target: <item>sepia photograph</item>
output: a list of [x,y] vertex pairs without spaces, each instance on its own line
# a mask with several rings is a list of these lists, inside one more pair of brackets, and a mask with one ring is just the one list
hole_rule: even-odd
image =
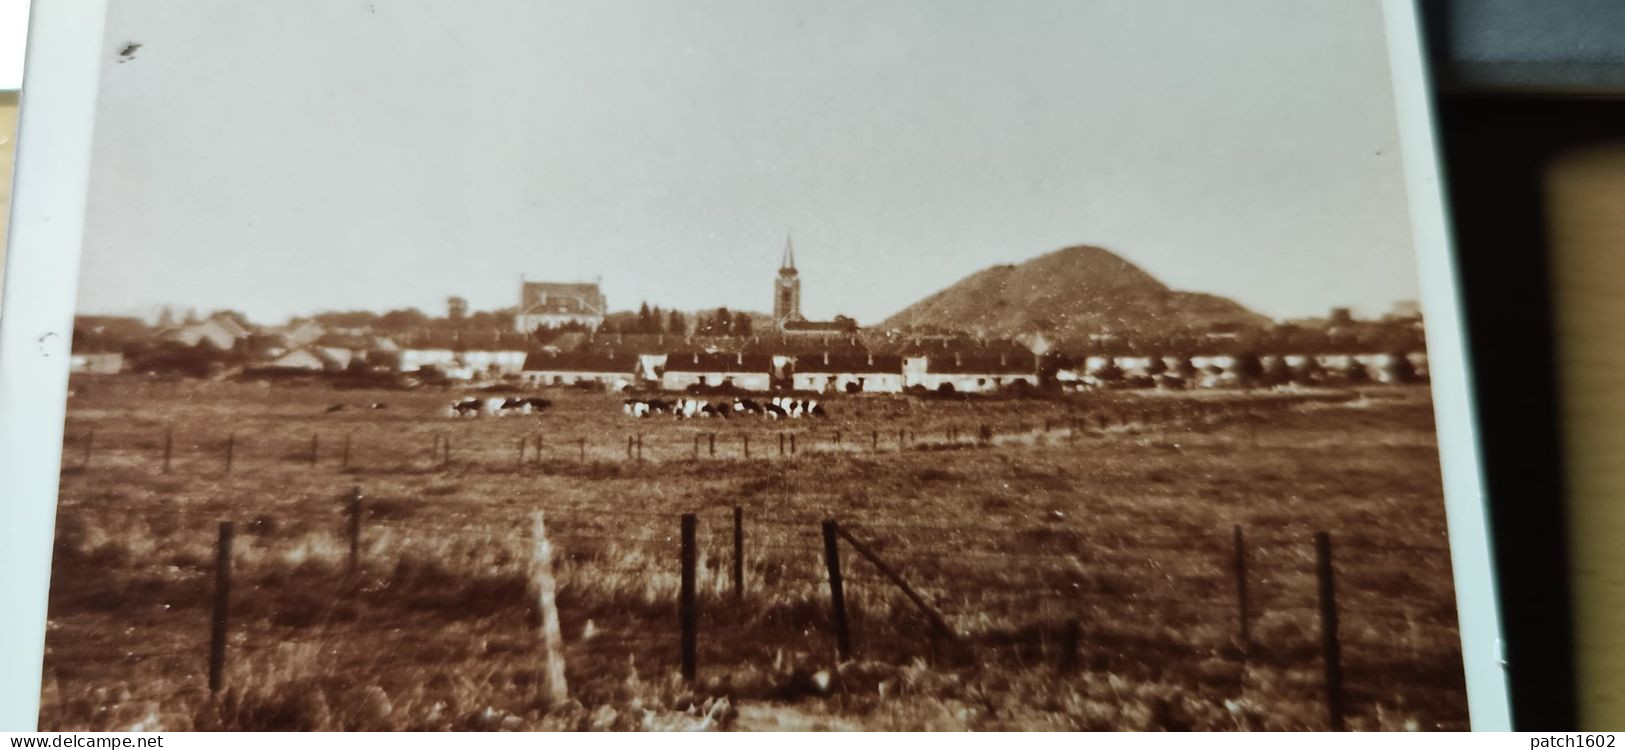
[[137,0],[107,4],[73,328],[39,712],[50,731],[1467,730],[1469,711],[1419,261],[1384,10],[1380,3],[851,0],[490,0],[468,6],[400,0],[287,0],[273,5]]

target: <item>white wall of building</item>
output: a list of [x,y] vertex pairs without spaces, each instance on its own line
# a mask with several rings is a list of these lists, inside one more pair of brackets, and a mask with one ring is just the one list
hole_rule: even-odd
[[770,377],[768,373],[723,373],[719,372],[707,373],[666,371],[661,378],[661,387],[666,390],[680,391],[694,385],[719,386],[727,382],[740,390],[765,391],[770,389]]

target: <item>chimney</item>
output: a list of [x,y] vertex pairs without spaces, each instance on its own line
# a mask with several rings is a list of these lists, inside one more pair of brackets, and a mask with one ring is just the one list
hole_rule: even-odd
[[742,351],[736,353],[736,365],[743,365],[743,355]]
[[956,367],[962,365],[962,361],[960,353],[955,352],[954,357]]
[[829,354],[827,350],[823,352],[823,364],[828,367],[829,364]]
[[1002,352],[1001,351],[1000,358],[1000,366],[1003,367],[1007,366],[1007,354]]

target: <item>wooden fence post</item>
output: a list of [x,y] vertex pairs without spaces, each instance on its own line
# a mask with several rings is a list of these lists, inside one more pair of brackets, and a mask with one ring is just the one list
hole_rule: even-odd
[[696,679],[697,621],[695,588],[696,584],[696,516],[692,513],[684,513],[681,518],[681,584],[679,608],[679,616],[681,623],[681,669],[683,678],[691,683]]
[[797,452],[797,434],[792,432],[789,436],[790,455],[795,456]]
[[633,457],[633,437],[628,434],[626,445],[626,459],[630,461]]
[[347,507],[348,513],[349,559],[349,571],[353,574],[359,571],[363,508],[363,496],[359,487],[353,487],[348,497]]
[[781,431],[778,435],[778,455],[782,458],[785,454],[785,434]]
[[831,593],[832,616],[836,632],[837,647],[840,660],[845,661],[851,659],[851,645],[848,627],[838,547],[839,528],[836,519],[827,519],[822,522],[826,562]]
[[898,434],[898,448],[899,452],[904,451],[906,447],[905,443],[906,437],[906,431],[903,429],[899,429]]
[[538,431],[535,436],[536,440],[535,441],[536,448],[535,455],[535,463],[541,464],[543,459],[543,447],[544,433]]
[[750,435],[746,432],[743,436],[743,450],[744,458],[748,460],[751,456],[750,451]]
[[733,580],[736,599],[742,599],[744,591],[744,543],[743,514],[742,507],[736,505],[733,510],[733,540],[734,544],[733,567]]
[[586,460],[586,453],[585,446],[586,440],[584,437],[578,438],[579,460],[583,462]]
[[879,452],[878,441],[878,430],[874,430],[872,433],[872,452]]
[[1314,535],[1317,561],[1317,576],[1319,584],[1319,600],[1328,716],[1332,731],[1343,731],[1345,727],[1342,682],[1342,675],[1338,629],[1338,613],[1335,598],[1331,544],[1329,534],[1322,530]]
[[709,457],[715,457],[716,451],[716,434],[712,432],[707,434],[708,448]]
[[452,440],[450,435],[443,436],[443,450],[442,465],[449,466],[452,460]]
[[229,521],[221,521],[218,527],[215,592],[212,615],[209,657],[209,690],[217,693],[223,686],[225,656],[227,637],[233,531],[233,524]]
[[699,458],[700,452],[701,435],[697,433],[693,436],[692,453],[692,457],[695,461]]
[[524,437],[519,437],[517,444],[517,449],[516,468],[522,471],[525,461],[525,457],[528,438]]
[[431,460],[430,462],[431,468],[439,462],[440,454],[440,448],[441,434],[437,432],[432,434]]
[[551,548],[545,532],[544,516],[540,510],[532,513],[533,546],[531,580],[536,593],[541,619],[541,632],[543,644],[543,679],[541,683],[544,701],[550,704],[561,702],[568,698],[561,629],[556,602],[556,582],[553,574]]
[[1242,527],[1238,524],[1233,526],[1233,566],[1238,606],[1238,635],[1240,646],[1244,654],[1250,651],[1250,614],[1249,609],[1246,550]]
[[644,460],[643,441],[643,435],[639,432],[636,437],[636,457],[637,461],[641,462]]
[[171,462],[173,439],[173,428],[166,428],[164,444],[163,461],[162,471],[166,474],[170,473],[171,469]]
[[842,444],[842,432],[838,429],[834,434],[834,442],[837,447],[840,447]]
[[318,462],[319,450],[319,434],[313,432],[311,439],[309,462],[310,466],[316,466]]

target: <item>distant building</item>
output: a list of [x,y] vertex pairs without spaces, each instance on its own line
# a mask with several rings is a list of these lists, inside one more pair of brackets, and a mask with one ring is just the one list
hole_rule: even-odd
[[776,326],[782,329],[786,324],[799,322],[803,320],[800,310],[800,283],[799,274],[794,264],[793,245],[788,236],[780,268],[774,283],[773,318]]
[[600,384],[612,390],[623,390],[636,382],[636,373],[640,365],[638,356],[610,353],[574,352],[570,353],[536,352],[526,357],[521,374],[522,381],[535,386],[572,386],[585,383]]
[[903,358],[897,355],[866,353],[824,353],[795,358],[792,380],[794,389],[827,393],[898,393],[904,389]]
[[124,355],[119,352],[75,352],[70,355],[70,373],[79,374],[117,374],[123,370],[124,362]]
[[786,322],[780,326],[780,332],[786,337],[836,337],[845,338],[856,332],[858,328],[855,322],[850,319],[839,319],[834,321],[813,321],[801,320]]
[[691,352],[668,354],[661,378],[661,388],[679,392],[692,386],[713,387],[732,387],[744,390],[765,391],[770,389],[772,361],[769,355],[737,353],[732,354]]
[[954,352],[950,353],[910,356],[903,359],[904,388],[920,387],[932,391],[947,390],[966,393],[990,392],[1017,385],[1038,386],[1037,358],[1029,353],[969,353]]
[[607,302],[597,283],[522,282],[520,304],[515,317],[515,328],[519,333],[530,334],[539,329],[552,329],[574,324],[595,330],[602,324],[607,312]]
[[798,271],[795,266],[793,244],[788,236],[780,266],[774,285],[773,314],[774,324],[780,334],[786,337],[828,337],[853,335],[858,329],[856,322],[849,318],[839,317],[832,321],[809,321],[801,314],[801,283]]
[[238,341],[248,338],[250,331],[230,315],[216,314],[200,322],[187,324],[165,331],[163,335],[166,340],[188,347],[195,347],[205,345],[219,351],[232,350]]
[[514,336],[442,334],[438,333],[409,339],[397,344],[398,350],[389,353],[401,373],[407,373],[430,367],[455,380],[463,380],[521,374],[528,354]]
[[354,356],[351,350],[308,346],[288,351],[268,363],[265,369],[287,371],[328,372],[337,372],[346,370]]

